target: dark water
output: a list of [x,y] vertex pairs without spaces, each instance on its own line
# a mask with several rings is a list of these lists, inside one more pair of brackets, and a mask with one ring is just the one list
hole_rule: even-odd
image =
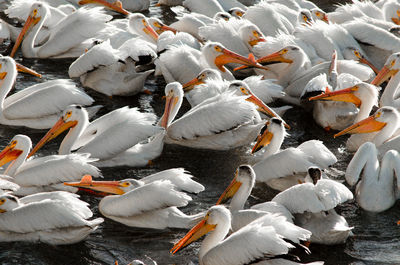
[[[189,264],[198,262],[197,254],[199,243],[194,244],[175,256],[169,255],[169,250],[175,241],[183,236],[188,231],[176,229],[157,230],[132,228],[106,219],[99,229],[83,242],[68,246],[51,246],[44,244],[20,243],[0,243],[0,264],[112,264],[117,260],[122,264],[126,264],[134,259],[141,259],[149,263],[147,256],[162,264]],[[400,228],[395,223],[400,217],[398,203],[388,211],[377,214],[371,214],[360,210],[354,202],[349,202],[338,208],[338,212],[345,216],[349,224],[354,227],[353,231],[354,235],[347,240],[346,244],[333,246],[310,245],[311,255],[301,257],[303,262],[322,260],[329,264],[400,264]],[[246,161],[247,147],[225,152],[208,151],[191,149],[176,146],[166,145],[163,153],[151,166],[144,168],[118,168],[106,169],[102,171],[106,180],[130,178],[140,178],[156,172],[174,167],[183,167],[189,171],[206,187],[206,191],[198,195],[193,195],[193,201],[183,211],[187,213],[195,213],[206,209],[215,203],[221,193],[232,179],[233,173],[237,166]],[[335,154],[340,161],[328,172],[333,178],[344,180],[344,172],[352,156],[345,151],[345,137],[334,140],[331,133],[327,133],[315,124],[311,115],[298,107],[287,112],[284,118],[293,127],[284,143],[284,148],[297,145],[309,139],[321,139]],[[153,95],[141,94],[131,97],[114,97],[110,99],[91,90],[85,91],[96,99],[96,103],[104,106],[99,114],[127,105],[162,115],[164,104],[162,99],[165,84],[162,78],[151,77],[145,85]],[[19,74],[16,86],[18,90],[41,81],[59,78],[68,78],[67,71],[71,61],[61,60],[47,60],[19,59],[17,60],[43,74],[43,80]],[[0,148],[4,147],[16,133],[28,134],[35,144],[43,135],[45,131],[6,127],[0,125]],[[257,184],[248,205],[269,200],[276,194],[264,184]],[[173,20],[173,14],[167,7],[151,8],[147,15],[156,15],[168,23]],[[98,199],[83,195],[82,199],[90,203],[96,216],[100,216],[97,209]],[[59,140],[51,143],[40,152],[44,154],[55,153],[59,145]],[[325,9],[332,9],[332,1],[320,1],[320,6]],[[1,53],[6,55],[7,45],[0,46]],[[182,113],[187,110],[187,106],[180,112]]]

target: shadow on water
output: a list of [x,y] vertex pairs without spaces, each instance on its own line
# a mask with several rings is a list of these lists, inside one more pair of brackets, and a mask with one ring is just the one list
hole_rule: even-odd
[[[107,219],[98,230],[81,243],[67,246],[53,246],[20,242],[0,243],[0,264],[112,264],[116,259],[122,264],[126,264],[134,259],[145,259],[147,255],[161,264],[187,264],[192,261],[197,264],[197,254],[199,243],[195,243],[177,255],[171,257],[169,250],[175,241],[184,235],[187,231],[178,229],[154,230],[128,227]],[[400,231],[395,222],[400,218],[399,203],[385,213],[373,214],[359,210],[354,201],[337,208],[338,212],[344,215],[353,229],[354,236],[349,239],[346,244],[335,246],[323,246],[312,244],[310,248],[313,254],[307,256],[302,253],[301,258],[304,262],[323,260],[328,264],[392,264],[400,262]],[[192,195],[193,201],[183,211],[190,213],[203,211],[216,202],[219,196],[231,180],[237,166],[246,162],[246,155],[249,151],[248,147],[227,151],[196,150],[167,144],[164,149],[162,156],[153,161],[152,165],[145,168],[129,168],[125,167],[109,168],[102,170],[105,179],[140,178],[159,171],[173,167],[183,167],[190,172],[206,187],[206,191],[197,195]],[[310,114],[298,107],[288,111],[284,117],[293,128],[284,142],[284,148],[294,146],[311,139],[320,139],[335,153],[339,162],[326,172],[335,179],[344,180],[344,172],[351,157],[344,149],[346,137],[333,140],[332,133],[327,133],[315,124]],[[164,107],[163,97],[165,84],[163,78],[151,77],[146,83],[146,87],[153,95],[141,94],[131,97],[117,97],[109,98],[90,90],[85,91],[95,98],[96,103],[104,106],[97,115],[102,115],[112,110],[126,105],[139,108],[143,111],[154,112],[160,117]],[[72,60],[52,60],[18,59],[19,62],[43,74],[43,80],[25,75],[18,75],[16,91],[47,79],[68,78],[67,71]],[[29,135],[35,144],[43,135],[44,131],[0,126],[0,148],[4,147],[15,134],[21,133]],[[257,184],[246,206],[272,199],[276,193],[263,184]],[[152,7],[146,15],[154,15],[162,19],[168,24],[174,20],[174,15],[170,9],[165,7],[159,8]],[[56,153],[62,136],[57,141],[51,142],[41,151],[44,155]],[[100,199],[82,195],[82,199],[90,203],[95,216],[100,216],[97,206]],[[322,9],[332,9],[332,1],[320,1]],[[0,51],[5,54],[9,42],[0,46]],[[189,108],[185,104],[180,115]],[[76,85],[81,86],[77,79]]]

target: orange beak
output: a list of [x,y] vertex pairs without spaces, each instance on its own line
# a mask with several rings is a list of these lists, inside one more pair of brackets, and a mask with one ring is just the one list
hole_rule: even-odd
[[169,117],[171,112],[175,107],[179,99],[179,98],[174,96],[173,93],[171,93],[166,96],[166,100],[164,114],[161,121],[161,126],[167,129]]
[[109,9],[122,14],[124,15],[128,15],[131,13],[129,12],[123,8],[122,4],[120,1],[116,1],[112,3],[110,3],[104,0],[80,0],[78,3],[79,5],[94,4],[102,5],[108,8]]
[[56,123],[46,134],[36,145],[33,149],[28,156],[28,158],[32,156],[34,154],[45,144],[55,138],[60,134],[66,130],[70,128],[71,128],[75,127],[78,122],[76,121],[71,121],[65,122],[62,116]]
[[90,175],[86,175],[84,176],[83,176],[80,182],[64,182],[64,185],[69,186],[86,189],[92,190],[110,195],[112,194],[121,195],[125,194],[125,191],[121,189],[121,185],[119,181],[93,181],[91,176]]
[[337,101],[348,102],[352,103],[358,107],[360,107],[361,103],[360,99],[354,95],[354,91],[355,91],[359,90],[358,89],[357,85],[352,87],[335,91],[326,93],[323,93],[319,95],[309,98],[309,101],[316,100],[322,100]]
[[394,69],[390,70],[388,66],[384,66],[379,72],[377,75],[371,83],[372,84],[376,86],[378,86],[380,85],[394,75],[399,71],[398,69]]
[[18,73],[19,72],[27,73],[40,78],[42,77],[42,75],[33,70],[30,69],[18,63],[16,63]]
[[398,18],[391,18],[392,22],[398,25],[400,25],[400,19]]
[[379,73],[379,69],[376,68],[371,62],[366,59],[362,57],[362,58],[359,59],[359,62],[367,65],[376,73],[374,74],[378,74]]
[[0,166],[2,166],[16,159],[22,154],[22,150],[14,149],[15,148],[8,145],[0,152]]
[[[278,52],[276,52],[258,59],[257,62],[258,63],[262,65],[274,64],[279,63],[292,63],[293,61],[289,59],[284,58],[279,50]],[[245,66],[241,66],[243,67],[238,67],[234,69],[235,71],[241,69],[248,68]],[[268,68],[267,69],[268,71]]]
[[267,70],[269,69],[265,67],[257,63],[257,62],[254,58],[254,56],[250,55],[249,58],[244,57],[238,54],[226,49],[222,49],[222,53],[224,53],[216,57],[214,62],[220,71],[225,72],[225,68],[223,67],[225,64],[232,63],[236,63],[251,67],[259,68],[262,69]]
[[321,20],[329,24],[329,20],[327,15],[325,13],[323,17]]
[[163,32],[167,31],[171,31],[176,34],[179,31],[175,29],[166,25],[162,24],[161,27],[157,27],[160,29],[156,31],[159,35],[160,34]]
[[184,92],[188,92],[192,90],[196,85],[204,84],[205,82],[197,77],[188,82],[184,84],[183,84],[182,88],[183,87]]
[[272,134],[269,130],[268,132],[267,126],[269,125],[269,122],[267,122],[264,128],[265,128],[265,130],[263,129],[257,138],[256,144],[253,147],[251,153],[253,154],[269,144],[270,144],[271,141],[273,137],[273,132]]
[[155,32],[153,28],[146,22],[144,25],[145,27],[144,26],[143,30],[146,34],[151,36],[155,41],[157,41],[159,36],[158,36],[157,32]]
[[207,214],[206,217],[188,232],[180,241],[176,243],[170,251],[170,253],[174,254],[178,251],[182,249],[186,246],[202,237],[202,236],[215,229],[216,225],[211,225],[207,223],[208,218]]
[[265,42],[267,41],[263,38],[257,38],[259,39],[255,39],[248,42],[251,47],[255,46],[256,45],[260,42]]
[[376,117],[377,116],[373,115],[369,117],[357,123],[356,123],[349,127],[334,135],[334,138],[346,134],[351,134],[368,133],[378,131],[385,127],[386,123],[382,122],[376,121]]
[[40,21],[41,17],[33,18],[33,17],[29,15],[17,39],[11,52],[10,57],[14,57],[15,54],[23,39],[25,35],[31,27],[35,25]]
[[222,194],[218,200],[216,204],[217,205],[221,204],[225,202],[229,199],[233,197],[239,189],[241,187],[242,183],[238,181],[237,180],[238,171],[236,171],[235,176],[231,183],[230,184]]

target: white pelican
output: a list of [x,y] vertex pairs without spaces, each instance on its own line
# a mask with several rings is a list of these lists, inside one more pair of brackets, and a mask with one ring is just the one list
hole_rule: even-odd
[[[89,51],[83,54],[69,66],[69,76],[72,78],[79,77],[82,85],[93,89],[108,96],[119,95],[127,96],[136,94],[144,90],[144,84],[148,76],[155,71],[151,69],[143,72],[136,70],[136,64],[147,62],[151,63],[153,59],[157,57],[156,53],[151,49],[146,46],[145,42],[135,39],[127,40],[119,49],[113,49],[108,40],[92,47]],[[136,49],[130,49],[133,45]],[[142,49],[137,49],[137,47],[142,47]]]
[[47,5],[40,2],[35,2],[31,7],[29,15],[21,32],[17,39],[10,56],[15,54],[22,41],[22,52],[24,57],[31,58],[54,58],[77,57],[83,53],[86,47],[81,44],[86,40],[94,36],[99,31],[106,27],[106,22],[112,18],[105,14],[102,8],[81,8],[75,12],[61,20],[58,24],[51,29],[46,42],[39,46],[34,45],[37,34],[43,25],[49,12]]
[[[70,129],[62,142],[59,149],[59,155],[68,154],[75,150],[80,153],[89,153],[91,157],[100,159],[95,164],[101,167],[106,167],[122,165],[131,166],[146,166],[148,162],[161,154],[163,146],[164,131],[161,127],[153,126],[156,118],[154,114],[139,112],[137,108],[122,107],[104,115],[89,123],[87,111],[80,106],[72,105],[67,108],[59,119],[41,140],[37,144],[31,152],[30,156],[39,150],[44,144],[53,139],[65,130]],[[148,143],[146,142],[152,135],[156,135]]]
[[219,0],[186,0],[184,1],[183,2],[183,6],[190,10],[191,12],[198,13],[205,15],[211,18],[213,18],[218,12],[222,12],[226,11],[224,9],[218,1]]
[[371,1],[357,1],[352,1],[352,4],[347,4],[341,5],[336,8],[334,12],[328,13],[328,17],[330,21],[340,24],[354,19],[354,18],[361,17],[365,16],[374,18],[379,20],[383,20],[383,15],[381,10]]
[[104,221],[103,218],[97,218],[92,220],[88,220],[93,214],[86,203],[78,199],[79,196],[65,192],[50,192],[48,193],[39,193],[21,198],[21,199],[9,194],[4,194],[0,196],[0,241],[4,242],[21,241],[37,241],[54,245],[73,244],[85,239],[90,233],[97,229],[100,224]]
[[138,0],[134,1],[126,0],[117,0],[111,3],[109,1],[103,0],[80,0],[78,5],[92,4],[96,4],[104,6],[109,9],[116,12],[120,13],[124,15],[128,15],[130,14],[127,10],[134,12],[143,11],[148,10],[150,5],[150,0]]
[[224,66],[229,63],[237,63],[242,65],[251,66],[257,68],[268,69],[256,63],[254,57],[252,59],[244,57],[227,49],[221,44],[213,42],[207,42],[205,46],[202,47],[201,52],[186,45],[179,45],[171,47],[168,50],[161,54],[159,58],[155,61],[156,65],[160,68],[165,79],[168,83],[175,81],[182,83],[188,82],[198,75],[203,69],[208,67],[219,70],[223,78],[227,80],[235,80],[233,74]]
[[397,199],[398,195],[398,190],[400,186],[400,180],[396,177],[400,172],[400,157],[397,151],[393,150],[390,150],[384,154],[382,161],[379,164],[378,155],[378,151],[375,145],[371,142],[367,142],[360,146],[360,147],[354,155],[347,168],[345,177],[348,184],[352,186],[357,185],[355,193],[356,200],[360,207],[366,211],[381,212],[386,210],[393,206]]
[[194,107],[177,120],[173,121],[178,112],[183,100],[183,92],[182,87],[179,83],[175,82],[167,85],[165,88],[166,101],[164,113],[159,124],[167,130],[166,143],[175,144],[196,148],[203,148],[217,150],[226,150],[248,144],[255,138],[263,124],[255,105],[245,100],[247,96],[237,96],[232,92],[227,92],[207,100]]
[[18,184],[14,183],[11,178],[5,175],[1,176],[0,174],[0,194],[2,194],[6,192],[14,192],[18,190],[20,188]]
[[168,227],[183,228],[188,228],[192,226],[204,216],[204,212],[194,215],[186,215],[177,208],[185,206],[193,199],[181,190],[198,193],[204,190],[203,186],[195,181],[191,180],[192,176],[188,174],[182,169],[167,170],[151,175],[140,180],[128,179],[117,181],[93,181],[89,175],[85,176],[80,182],[70,183],[65,183],[65,185],[81,188],[85,190],[93,190],[104,195],[110,195],[103,198],[99,204],[99,210],[104,216],[129,226],[159,229],[164,229]]
[[89,163],[97,160],[95,159],[90,159],[88,154],[52,155],[29,160],[26,160],[32,146],[30,138],[24,135],[15,135],[8,145],[0,152],[0,167],[11,161],[4,174],[11,177],[12,181],[20,186],[18,190],[14,192],[18,196],[31,194],[43,191],[64,190],[76,193],[77,189],[66,188],[62,183],[66,181],[72,181],[81,179],[82,175],[89,174],[99,178],[100,173],[99,169]]
[[396,108],[390,107],[381,107],[374,114],[354,124],[334,135],[336,137],[349,133],[352,134],[362,134],[358,137],[350,137],[345,145],[349,151],[356,151],[364,142],[371,142],[375,144],[381,155],[392,149],[396,150],[400,150],[398,132],[400,121],[400,115]]
[[312,166],[308,171],[313,180],[313,183],[308,183],[298,184],[281,192],[271,200],[286,207],[295,217],[295,224],[312,232],[310,242],[331,245],[344,243],[350,234],[352,227],[349,227],[345,218],[339,215],[335,212],[334,207],[349,200],[353,199],[353,195],[349,189],[341,183],[328,179],[321,179],[321,170]]
[[[204,235],[210,232],[202,242],[199,252],[199,263],[202,265],[237,265],[250,264],[254,262],[257,264],[274,264],[276,256],[288,254],[289,250],[295,247],[284,240],[289,238],[284,235],[286,231],[279,230],[285,223],[284,218],[279,216],[267,215],[251,223],[227,237],[231,226],[231,216],[229,210],[222,206],[218,205],[210,208],[203,220],[194,227],[178,242],[173,247],[170,252],[174,254],[186,246],[197,240]],[[303,233],[295,231],[290,231],[290,237],[297,241],[309,237],[310,233],[303,229]],[[277,264],[299,264],[280,258],[276,260]],[[319,261],[315,264],[322,264]],[[266,221],[267,217],[271,220]]]
[[292,147],[284,150],[280,150],[282,144],[286,133],[282,120],[273,117],[265,126],[258,137],[257,141],[252,150],[252,154],[266,146],[262,153],[252,158],[257,162],[252,165],[257,177],[256,181],[265,182],[271,187],[281,191],[299,183],[299,181],[304,182],[304,179],[310,166],[317,166],[324,169],[338,161],[335,156],[321,141],[315,140],[310,140],[301,144],[296,148]]
[[39,129],[43,129],[50,128],[64,108],[71,104],[76,104],[89,105],[93,103],[93,99],[75,86],[70,80],[55,80],[35,85],[18,92],[6,98],[16,80],[17,72],[15,63],[13,59],[9,57],[0,57],[0,85],[1,89],[0,96],[0,123],[5,125],[22,126]]

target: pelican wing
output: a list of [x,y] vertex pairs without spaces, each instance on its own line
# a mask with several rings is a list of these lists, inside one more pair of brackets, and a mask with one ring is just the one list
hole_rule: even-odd
[[302,213],[306,211],[316,213],[322,211],[327,211],[332,209],[337,206],[337,205],[353,198],[351,191],[341,183],[327,179],[320,179],[315,186],[311,183],[298,184],[280,193],[273,198],[272,201],[282,204],[292,213]]
[[151,56],[152,58],[156,58],[157,56],[154,45],[140,38],[131,38],[122,44],[119,48],[121,56],[124,59],[128,57],[130,57],[136,62],[140,60],[140,56]]
[[251,206],[250,210],[251,209],[268,212],[278,214],[285,217],[287,221],[293,222],[292,221],[294,218],[292,214],[287,210],[287,208],[280,204],[275,202],[269,201],[270,202],[266,202],[258,204]]
[[62,54],[77,46],[87,39],[93,37],[99,31],[106,27],[106,22],[110,20],[112,17],[106,14],[102,7],[82,7],[75,12],[61,20],[53,29],[50,34],[48,41],[39,48],[38,55],[40,57],[49,57]]
[[108,215],[126,217],[143,213],[149,211],[161,209],[173,206],[181,207],[182,206],[186,206],[191,199],[191,197],[181,192],[177,191],[172,183],[168,181],[156,181],[130,191],[123,195],[113,195],[105,197],[99,204],[99,208],[104,215]]
[[190,173],[184,170],[186,169],[180,168],[173,168],[156,173],[148,176],[141,179],[145,184],[151,183],[160,180],[167,180],[171,182],[177,189],[193,193],[198,193],[205,190],[204,186],[197,182],[192,180],[193,176],[187,173]]
[[311,161],[312,157],[308,154],[304,153],[302,150],[295,148],[288,148],[264,159],[254,165],[253,168],[256,174],[257,181],[264,182],[273,179],[294,175],[299,173],[303,173],[307,172],[308,168],[315,164]]
[[61,113],[66,107],[72,104],[89,105],[95,101],[91,97],[79,89],[71,82],[64,81],[56,82],[49,81],[43,84],[43,85],[32,87],[27,91],[21,91],[6,99],[3,114],[5,116],[9,119],[30,119],[42,117]]
[[71,78],[78,77],[86,73],[91,71],[100,66],[107,66],[115,63],[121,59],[119,55],[119,51],[111,47],[109,39],[106,40],[106,41],[93,47],[87,52],[83,54],[70,65],[68,73]]
[[214,17],[215,14],[219,12],[223,12],[225,11],[222,6],[221,6],[217,0],[197,1],[199,0],[185,0],[182,5],[188,9],[192,12],[194,12],[202,14],[207,16],[211,18]]
[[15,191],[19,189],[19,185],[15,183],[12,182],[11,179],[7,179],[0,176],[0,194],[4,191],[10,190],[11,191]]
[[46,199],[39,202],[34,202],[24,205],[22,205],[10,211],[1,214],[0,223],[0,231],[7,231],[19,233],[25,233],[34,232],[40,230],[63,229],[61,228],[75,227],[90,226],[90,222],[84,219],[78,214],[70,210],[68,203],[60,200],[54,200]]
[[234,233],[211,249],[206,253],[202,260],[203,264],[212,265],[234,265],[249,264],[253,261],[268,256],[282,255],[288,253],[289,249],[293,247],[292,245],[284,241],[272,226],[262,226],[262,224],[256,223],[251,223]]
[[351,186],[356,185],[364,168],[368,162],[368,168],[363,174],[369,174],[373,175],[378,176],[380,169],[378,157],[378,151],[374,143],[370,142],[366,142],[360,146],[350,162],[347,167],[345,175],[346,182]]
[[285,94],[283,91],[283,87],[273,82],[277,80],[265,79],[262,78],[264,77],[260,75],[258,76],[253,76],[247,77],[247,78],[243,80],[250,88],[253,93],[265,103],[267,104],[272,102],[276,99],[278,98],[282,98]]
[[315,140],[309,140],[299,145],[297,148],[302,151],[306,154],[311,157],[310,161],[322,169],[324,169],[337,162],[337,158],[336,157],[322,142],[323,141]]
[[97,160],[89,158],[90,154],[69,154],[67,155],[54,155],[37,158],[25,162],[13,177],[15,182],[23,186],[42,186],[60,183],[70,181],[79,181],[83,175],[88,174],[92,175],[94,177],[98,177],[100,173],[99,169],[89,163]]
[[180,118],[172,123],[168,129],[168,136],[176,140],[187,139],[194,139],[198,137],[214,135],[230,130],[234,129],[246,124],[251,124],[258,113],[256,112],[252,103],[245,101],[245,97],[241,96],[235,96],[228,92],[207,100],[193,108]]

